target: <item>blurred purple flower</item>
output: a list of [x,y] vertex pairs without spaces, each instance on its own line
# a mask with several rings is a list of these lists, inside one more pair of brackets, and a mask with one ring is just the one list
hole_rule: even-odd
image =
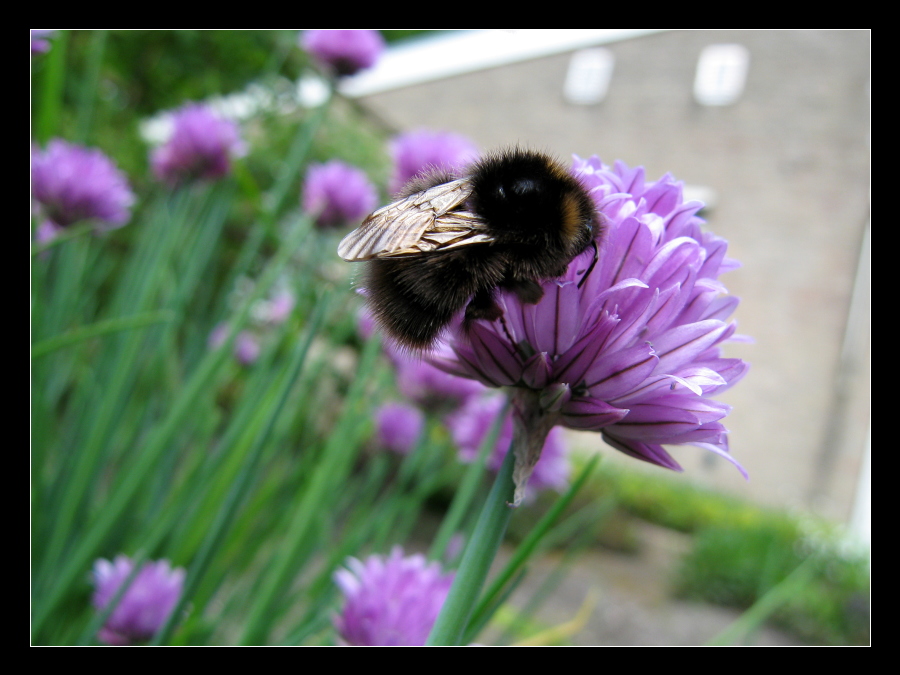
[[211,332],[208,338],[207,344],[211,349],[215,349],[222,345],[227,335],[229,328],[228,324],[226,322],[218,323]]
[[[177,603],[182,592],[185,572],[182,568],[171,569],[167,560],[145,562],[98,634],[99,639],[108,645],[131,645],[148,641],[166,621]],[[100,558],[94,563],[93,575],[94,587],[93,603],[98,612],[106,607],[133,569],[133,562],[126,556],[120,555],[112,562]]]
[[418,408],[406,404],[393,402],[382,405],[376,410],[375,415],[378,439],[381,445],[390,450],[399,454],[405,455],[412,451],[420,437],[424,426],[424,416]]
[[391,152],[394,163],[394,170],[389,185],[390,192],[397,192],[411,179],[432,169],[442,168],[452,173],[457,173],[478,157],[478,150],[474,143],[464,136],[455,133],[424,130],[417,130],[396,136],[391,142]]
[[130,209],[135,199],[125,176],[108,157],[99,150],[68,143],[60,139],[52,139],[44,151],[32,146],[32,165],[31,169],[32,193],[38,214],[58,227],[63,228],[80,221],[92,219],[98,221],[98,231],[111,230],[123,225],[130,219]]
[[215,180],[224,176],[230,171],[232,158],[243,156],[246,151],[237,123],[224,118],[207,106],[199,103],[191,103],[172,113],[172,133],[167,142],[154,150],[151,155],[151,165],[156,178],[172,184],[199,179]]
[[269,298],[257,301],[251,310],[254,321],[262,327],[270,328],[281,324],[289,318],[296,303],[295,294],[285,285],[274,290]]
[[54,36],[56,30],[48,29],[31,29],[31,54],[46,53],[50,48],[50,42],[46,39]]
[[305,212],[315,217],[318,227],[327,227],[338,226],[348,222],[354,222],[369,214],[375,207],[377,200],[377,193],[375,187],[368,179],[364,171],[337,160],[333,160],[324,164],[312,164],[308,169],[303,191],[303,207]]
[[[54,239],[62,232],[62,228],[56,225],[52,221],[46,220],[39,224],[35,231],[35,243],[42,244],[50,241]],[[46,255],[46,251],[40,255],[42,255]]]
[[433,356],[432,363],[453,374],[470,377],[492,387],[511,386],[517,417],[533,439],[527,454],[517,461],[517,501],[527,479],[527,465],[539,449],[536,438],[557,423],[575,429],[600,431],[607,444],[633,457],[678,471],[682,469],[662,445],[697,445],[732,461],[746,477],[744,470],[728,453],[727,431],[721,422],[731,407],[708,398],[741,380],[748,367],[741,359],[721,357],[719,346],[734,334],[735,324],[726,320],[738,304],[716,277],[738,265],[725,257],[727,241],[701,230],[702,220],[695,215],[702,203],[683,203],[681,184],[667,174],[654,183],[645,183],[643,167],[632,169],[618,161],[612,169],[595,157],[587,160],[576,159],[574,170],[588,189],[605,218],[605,232],[599,244],[599,258],[592,269],[593,247],[573,261],[563,278],[543,282],[545,294],[537,305],[522,304],[514,294],[500,293],[497,300],[504,313],[496,322],[474,321],[466,336],[458,331],[449,340],[454,354]]
[[384,49],[385,43],[380,33],[376,30],[309,30],[300,35],[300,46],[309,53],[322,65],[338,76],[348,76],[373,66]]
[[405,557],[399,545],[393,549],[389,557],[372,555],[363,562],[354,558],[347,559],[346,568],[334,572],[334,579],[343,594],[345,602],[342,612],[334,618],[334,626],[345,643],[356,646],[423,646],[445,600],[453,579],[453,573],[443,574],[438,562],[428,563],[425,557],[419,554]]
[[250,365],[256,361],[259,356],[261,349],[260,344],[256,336],[247,331],[242,331],[235,337],[234,350],[235,358],[243,365]]
[[372,314],[364,304],[357,312],[357,331],[360,338],[366,340],[370,339],[375,332],[377,328],[374,318]]
[[[475,460],[482,443],[505,403],[505,397],[501,395],[488,395],[469,398],[457,411],[446,417],[445,422],[458,449],[460,460],[467,463]],[[547,435],[539,460],[535,466],[529,482],[529,487],[538,490],[551,489],[562,492],[568,485],[570,467],[567,457],[568,451],[561,428],[555,427]],[[491,471],[498,471],[509,448],[513,435],[512,415],[511,411],[502,427],[486,464]]]
[[[234,357],[243,365],[250,365],[258,358],[261,348],[258,338],[252,333],[248,331],[240,331],[234,340],[233,347]],[[229,331],[229,325],[225,322],[220,322],[213,330],[210,334],[208,340],[208,345],[211,349],[215,349],[222,345]]]
[[280,289],[274,295],[266,304],[267,311],[264,318],[267,323],[277,325],[282,323],[288,319],[295,305],[296,301],[295,295],[290,291],[286,289]]
[[438,412],[451,410],[459,407],[469,398],[485,391],[485,386],[471,379],[455,376],[443,371],[425,360],[410,355],[407,351],[389,350],[397,372],[397,387],[404,396],[425,409]]

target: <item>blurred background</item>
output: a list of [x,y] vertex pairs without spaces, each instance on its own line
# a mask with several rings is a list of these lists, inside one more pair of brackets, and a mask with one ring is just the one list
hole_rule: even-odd
[[[870,538],[869,449],[870,403],[869,263],[870,39],[869,31],[505,31],[381,31],[388,45],[373,67],[337,80],[337,95],[329,102],[329,77],[296,45],[297,31],[59,31],[48,53],[32,59],[32,141],[41,144],[58,135],[101,148],[114,157],[140,195],[156,194],[147,154],[170,134],[167,113],[190,100],[203,100],[240,125],[249,150],[236,164],[216,250],[186,304],[171,306],[197,324],[178,336],[179,360],[163,366],[127,399],[134,430],[65,433],[89,398],[75,395],[87,380],[99,345],[90,342],[76,356],[49,356],[33,374],[33,459],[38,492],[50,494],[68,465],[53,454],[102,436],[106,447],[93,468],[130,466],[124,448],[144,437],[164,410],[197,361],[211,329],[237,313],[301,216],[302,175],[313,165],[335,158],[364,169],[383,203],[389,199],[390,138],[415,130],[461,133],[482,151],[513,145],[548,151],[567,163],[573,154],[645,167],[648,182],[669,173],[685,183],[685,199],[703,200],[708,229],[729,241],[728,255],[743,265],[720,279],[738,298],[738,332],[754,340],[725,345],[726,354],[752,364],[742,383],[716,398],[734,406],[727,419],[731,452],[751,476],[749,481],[713,454],[687,445],[669,450],[686,470],[680,476],[615,452],[594,433],[566,432],[575,454],[603,453],[601,468],[559,542],[531,560],[531,569],[486,633],[504,645],[562,626],[549,644],[701,644],[716,640],[765,644],[868,643],[867,549]],[[269,445],[324,447],[362,359],[348,268],[329,253],[353,223],[306,243],[272,288],[292,287],[297,294],[291,320],[259,340],[263,365],[233,364],[217,378],[194,423],[173,436],[173,454],[216,438],[266,382],[263,367],[276,378],[298,336],[319,332],[297,391],[286,394],[304,413],[276,424]],[[306,613],[252,600],[264,580],[211,582],[217,570],[258,570],[260,559],[242,552],[256,528],[276,551],[291,511],[309,490],[296,464],[257,473],[236,507],[211,499],[208,514],[239,513],[210,563],[198,569],[196,612],[230,606],[227,629],[193,617],[174,640],[187,644],[246,642],[327,643],[328,612],[338,605],[332,588],[308,599]],[[47,619],[35,642],[64,643],[89,632],[82,570],[57,591],[48,572],[71,550],[106,557],[147,547],[134,525],[179,509],[158,491],[134,492],[142,510],[127,513],[79,549],[116,484],[101,473],[79,498],[68,532],[44,523],[38,497],[33,538],[53,532],[64,543],[35,551],[35,594],[54,591],[71,613],[70,625]],[[332,563],[401,542],[410,550],[426,550],[447,505],[448,479],[418,497],[406,542],[345,532],[334,525]],[[91,287],[99,294],[68,324],[51,311],[32,324],[36,342],[54,337],[51,327],[79,326],[98,317],[141,242],[130,227],[106,240],[108,263]],[[160,535],[145,553],[186,567],[197,561],[200,532],[183,523]],[[793,575],[820,534],[832,556],[814,582]],[[301,536],[288,561],[328,548],[330,526],[323,522]],[[72,263],[54,259],[48,273],[33,268],[33,293],[61,302],[51,283]],[[366,453],[348,461],[352,485],[367,486],[374,470]],[[309,317],[325,288],[340,298],[316,330]],[[286,625],[240,629],[265,611],[285,618]],[[525,538],[532,516],[515,515],[511,541]],[[157,206],[145,195],[135,209],[135,219],[151,220]],[[570,556],[565,544],[583,530],[591,537]],[[334,519],[342,528],[355,519],[335,503]],[[165,291],[145,309],[170,309]],[[371,428],[347,432],[361,448]],[[834,603],[819,602],[824,584],[834,591]],[[383,389],[391,374],[378,370],[375,379]],[[722,628],[734,623],[744,627],[723,637]],[[180,531],[192,543],[172,546]],[[328,565],[315,582],[327,586]],[[296,174],[283,178],[296,155]],[[176,467],[176,454],[157,467]],[[224,493],[224,480],[210,494]]]

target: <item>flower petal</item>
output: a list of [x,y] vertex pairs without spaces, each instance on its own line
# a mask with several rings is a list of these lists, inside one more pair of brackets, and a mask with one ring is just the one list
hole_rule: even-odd
[[566,424],[569,428],[588,430],[597,430],[617,422],[625,417],[630,412],[626,409],[616,408],[598,399],[590,398],[573,397],[561,407],[561,414]]

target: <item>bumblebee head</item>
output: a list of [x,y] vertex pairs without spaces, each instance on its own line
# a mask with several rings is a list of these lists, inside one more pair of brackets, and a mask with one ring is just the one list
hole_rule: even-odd
[[484,158],[477,164],[470,177],[473,188],[471,199],[473,211],[486,222],[488,228],[498,242],[542,246],[548,247],[562,254],[576,254],[585,249],[598,231],[597,216],[594,205],[584,188],[562,165],[545,154],[516,148]]

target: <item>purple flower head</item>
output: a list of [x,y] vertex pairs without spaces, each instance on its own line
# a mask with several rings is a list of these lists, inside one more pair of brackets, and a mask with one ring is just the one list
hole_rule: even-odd
[[295,294],[288,288],[284,286],[276,289],[269,298],[257,301],[251,310],[253,319],[261,325],[268,327],[280,325],[289,318],[296,303]]
[[443,574],[438,562],[428,563],[425,557],[419,554],[405,557],[399,545],[393,549],[389,557],[374,555],[363,561],[353,558],[347,559],[346,568],[336,571],[333,578],[344,596],[343,612],[334,617],[334,625],[341,638],[348,644],[356,646],[423,646],[445,600],[453,579],[453,573]]
[[229,328],[228,324],[225,322],[221,322],[214,327],[209,336],[207,342],[210,349],[215,349],[221,346],[224,342],[228,332]]
[[405,455],[412,451],[421,435],[424,424],[424,416],[418,408],[401,403],[388,403],[378,408],[375,413],[378,439],[382,446],[399,454]]
[[32,193],[38,213],[58,227],[66,227],[80,221],[92,219],[98,221],[98,230],[108,230],[123,226],[130,219],[130,209],[135,199],[125,176],[108,157],[99,150],[68,143],[59,139],[52,139],[43,151],[32,147]]
[[[258,337],[251,332],[247,331],[240,331],[234,340],[233,347],[234,357],[243,365],[248,366],[255,362],[259,355],[261,350],[261,346]],[[210,349],[215,349],[221,346],[224,342],[230,328],[227,322],[221,322],[215,326],[208,338],[207,343]]]
[[31,54],[46,53],[50,48],[50,43],[46,38],[54,37],[55,30],[49,29],[31,29]]
[[373,66],[384,49],[385,43],[380,33],[376,30],[309,30],[301,35],[300,46],[314,57],[322,65],[338,76],[348,76]]
[[241,138],[238,124],[222,117],[207,106],[197,103],[191,103],[172,113],[172,133],[167,142],[153,151],[151,157],[151,166],[157,178],[171,184],[200,179],[215,180],[224,176],[230,171],[231,159],[244,155],[246,148]]
[[[110,645],[130,645],[145,642],[151,638],[167,619],[177,603],[182,592],[185,572],[182,568],[171,569],[167,560],[145,562],[98,634],[99,639]],[[126,556],[120,555],[112,562],[100,558],[94,563],[93,578],[95,588],[92,602],[98,611],[106,607],[133,569],[133,562]]]
[[253,333],[246,331],[242,331],[235,337],[234,348],[234,354],[236,359],[243,365],[248,366],[255,362],[259,356],[261,349],[259,341]]
[[391,152],[394,163],[394,171],[390,180],[389,189],[393,192],[400,190],[409,180],[418,175],[426,173],[430,170],[442,168],[452,173],[457,173],[478,157],[478,151],[474,143],[464,136],[448,132],[437,132],[426,130],[418,130],[399,135],[391,141]]
[[318,227],[332,227],[359,220],[373,210],[377,201],[377,191],[362,170],[336,160],[323,164],[314,164],[309,167],[303,189],[303,210],[315,217]]
[[[460,460],[467,463],[476,460],[481,444],[504,405],[505,398],[501,395],[488,395],[469,398],[460,409],[447,416],[445,421],[458,448]],[[561,491],[567,487],[570,473],[567,448],[562,429],[555,427],[548,433],[539,459],[530,478],[529,487],[538,490],[550,489]],[[488,459],[488,468],[495,472],[499,470],[513,437],[512,413],[510,413],[502,426],[495,445]]]
[[474,321],[466,335],[458,331],[449,339],[453,355],[433,357],[431,361],[451,374],[470,377],[492,387],[513,386],[518,417],[547,431],[554,423],[576,429],[600,431],[605,441],[627,455],[675,470],[682,470],[662,445],[694,444],[723,456],[743,470],[728,454],[727,430],[721,422],[731,408],[709,397],[739,381],[748,368],[741,359],[721,357],[720,345],[734,334],[735,324],[726,320],[738,304],[738,298],[728,296],[717,276],[738,266],[736,262],[725,257],[727,242],[701,230],[702,220],[695,215],[703,204],[683,201],[681,184],[667,174],[657,181],[645,184],[643,168],[632,169],[618,161],[612,169],[595,157],[588,160],[576,159],[574,171],[589,190],[604,218],[605,231],[599,243],[599,256],[592,268],[593,246],[572,262],[563,278],[543,282],[544,296],[536,305],[524,304],[512,293],[498,293],[497,301],[504,313],[497,321]]

